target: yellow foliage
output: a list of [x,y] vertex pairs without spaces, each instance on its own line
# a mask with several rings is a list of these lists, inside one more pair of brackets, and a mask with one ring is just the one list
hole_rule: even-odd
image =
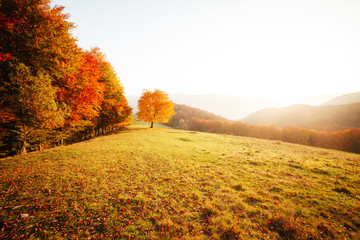
[[174,106],[173,102],[169,100],[168,94],[161,90],[155,89],[153,92],[148,90],[143,90],[142,96],[138,101],[138,107],[139,111],[137,114],[139,121],[143,121],[150,122],[152,128],[154,122],[158,122],[165,123],[169,121],[171,117],[175,114],[174,110]]

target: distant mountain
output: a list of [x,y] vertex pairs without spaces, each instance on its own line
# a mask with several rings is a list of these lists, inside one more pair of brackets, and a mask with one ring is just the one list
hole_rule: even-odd
[[360,102],[360,92],[354,92],[356,93],[352,93],[339,96],[332,99],[322,104],[323,105],[334,105],[349,104],[353,103]]
[[254,97],[238,96],[231,96],[216,94],[204,94],[200,95],[180,94],[171,94],[170,98],[174,103],[179,104],[183,104],[204,110],[208,111],[214,114],[219,115],[228,119],[233,120],[237,120],[249,114],[259,110],[265,108],[273,106],[272,102],[259,98]]
[[[334,93],[332,94],[324,94],[309,96],[304,97],[299,99],[297,103],[289,104],[287,105],[301,104],[305,104],[315,106],[321,105],[325,102],[330,100],[328,99],[332,99],[340,95],[338,94]],[[273,106],[276,107],[286,107],[284,106]]]
[[[279,107],[279,104],[260,98],[255,97],[237,96],[230,96],[218,94],[170,94],[169,96],[172,101],[176,104],[182,104],[207,111],[231,120],[239,120],[251,114],[264,109],[268,108]],[[316,105],[320,104],[329,99],[337,99],[335,94],[329,94],[327,95],[321,95],[317,96],[307,97],[299,101],[303,103],[311,105]],[[133,109],[133,113],[136,113],[138,111],[137,106],[137,102],[140,96],[127,96],[128,103]]]
[[294,105],[289,107],[264,109],[248,116],[242,119],[243,122],[260,125],[275,125],[280,127],[293,126],[313,129],[317,130],[332,131],[341,130],[349,128],[360,128],[360,103],[351,103],[353,104],[339,105],[313,106],[305,105]]
[[138,112],[137,102],[139,98],[139,96],[126,96],[126,98],[128,102],[129,106],[133,108],[133,114]]
[[[253,97],[235,96],[231,96],[216,94],[170,94],[169,96],[172,101],[176,104],[182,104],[190,106],[210,112],[216,115],[219,115],[225,118],[233,120],[237,120],[241,119],[241,118],[261,109],[271,107],[275,105],[271,102],[260,98]],[[137,112],[137,101],[139,97],[133,96],[128,96],[127,99],[130,105],[133,109],[133,113]]]

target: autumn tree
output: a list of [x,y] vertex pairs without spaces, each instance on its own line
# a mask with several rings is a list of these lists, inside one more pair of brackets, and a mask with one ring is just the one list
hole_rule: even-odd
[[71,35],[72,24],[66,21],[68,16],[62,13],[62,7],[51,8],[49,0],[26,1],[22,0],[2,0],[0,6],[0,112],[13,116],[16,121],[6,122],[7,131],[12,133],[12,149],[16,152],[26,152],[27,143],[32,134],[39,130],[56,128],[64,124],[69,109],[66,104],[58,100],[57,93],[60,88],[59,82],[66,74],[70,74],[72,68],[76,65],[79,54],[72,54],[77,50],[76,41]]
[[[52,129],[61,126],[64,122],[64,114],[55,100],[55,91],[51,84],[51,78],[44,72],[40,71],[35,75],[31,74],[29,67],[22,63],[12,63],[16,66],[12,67],[14,71],[10,78],[10,82],[7,82],[5,86],[7,91],[3,91],[4,95],[8,98],[4,101],[7,106],[11,106],[11,111],[17,118],[16,122],[13,126],[12,132],[16,135],[17,141],[16,150],[20,153],[25,153],[28,140],[35,131],[35,130]],[[8,92],[12,92],[12,94],[8,94]]]
[[[50,0],[0,0],[0,144],[0,148],[7,148],[7,154],[26,152],[27,148],[35,149],[32,143],[41,141],[52,142],[63,142],[64,138],[71,138],[75,135],[80,135],[85,131],[93,131],[101,119],[106,126],[125,122],[131,113],[131,109],[128,105],[117,77],[110,64],[101,58],[98,50],[85,51],[77,45],[77,39],[71,35],[74,24],[68,21],[69,15],[63,13],[64,7],[59,6],[51,7]],[[51,136],[50,140],[44,135]]]
[[102,74],[96,58],[91,51],[82,51],[76,67],[70,74],[62,79],[62,83],[58,85],[60,87],[57,93],[57,100],[66,104],[71,114],[68,121],[74,124],[80,120],[89,119],[98,116],[101,106],[101,102],[103,101],[104,83],[100,83],[99,81],[102,76]]
[[64,7],[57,6],[50,8],[50,0],[1,0],[0,9],[0,51],[3,58],[15,57],[19,61],[31,67],[33,72],[43,68],[52,76],[54,81],[56,81],[71,73],[71,69],[76,65],[78,55],[73,54],[77,49],[76,38],[72,36],[71,30],[75,26],[67,20],[69,16],[62,12]]
[[161,90],[155,89],[153,92],[148,90],[144,90],[141,97],[138,101],[138,107],[139,111],[137,114],[138,120],[143,121],[150,122],[151,124],[150,128],[153,128],[153,123],[156,122],[165,123],[169,121],[171,117],[175,114],[174,110],[174,106],[173,102],[169,100],[168,94]]
[[132,110],[129,106],[127,101],[124,95],[124,90],[116,73],[111,64],[106,60],[106,56],[102,53],[101,53],[99,48],[92,48],[91,53],[96,59],[102,74],[101,78],[99,80],[100,83],[104,84],[104,98],[101,104],[101,109],[98,117],[94,120],[98,130],[99,131],[101,127],[102,133],[104,133],[105,129],[111,126],[113,127],[115,126],[120,127],[126,125],[129,121],[131,115],[132,117]]

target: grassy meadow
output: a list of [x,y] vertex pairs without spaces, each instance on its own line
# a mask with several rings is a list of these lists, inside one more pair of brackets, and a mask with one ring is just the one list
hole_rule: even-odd
[[169,129],[133,127],[115,134],[96,138],[88,141],[8,158],[0,159],[0,239],[188,239],[360,239],[360,177],[359,173],[360,155],[273,141]]

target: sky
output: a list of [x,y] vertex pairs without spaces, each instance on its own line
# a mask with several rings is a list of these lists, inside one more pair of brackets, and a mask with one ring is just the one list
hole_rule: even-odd
[[116,71],[127,95],[140,95],[143,89],[159,89],[171,94],[179,93],[196,94],[215,93],[236,96],[255,96],[286,104],[292,104],[308,96],[350,93],[360,91],[360,0],[189,0],[53,0],[51,5],[61,5],[65,7],[64,12],[71,15],[70,19],[77,27],[72,32],[78,39],[79,46],[87,50],[93,47],[99,47]]

